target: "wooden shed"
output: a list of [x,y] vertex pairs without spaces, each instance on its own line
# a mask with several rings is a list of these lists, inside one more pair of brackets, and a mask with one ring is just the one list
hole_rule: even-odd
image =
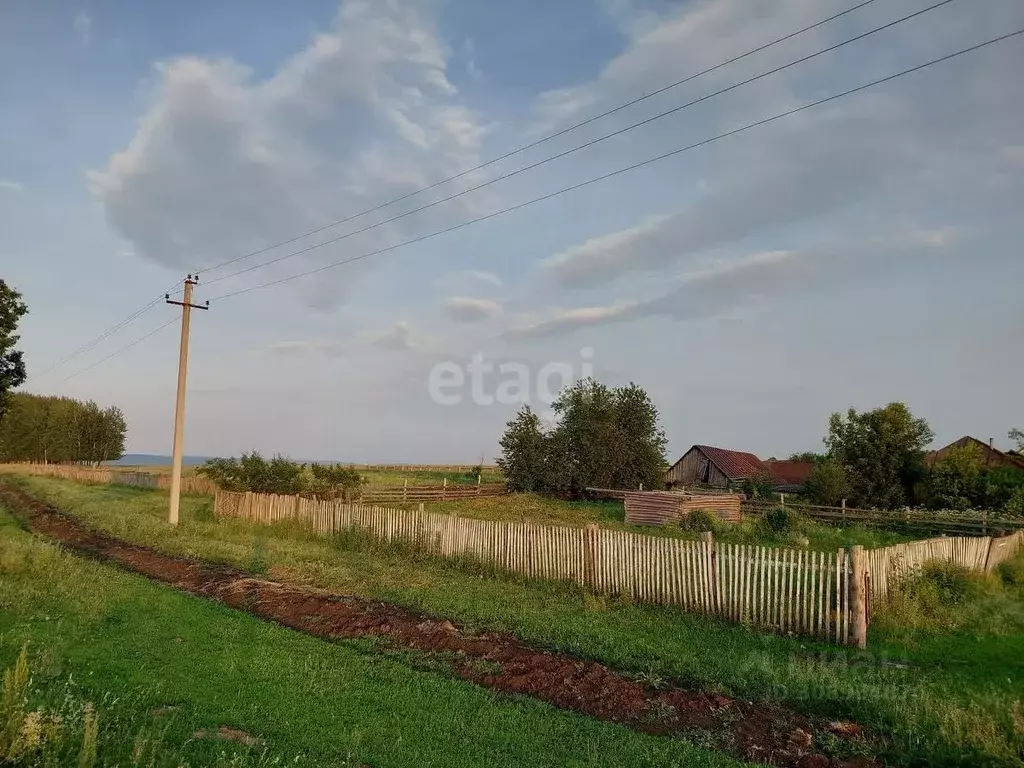
[[665,473],[665,484],[670,488],[681,486],[705,486],[724,489],[732,489],[741,485],[747,479],[769,471],[763,462],[753,454],[704,445],[694,445]]

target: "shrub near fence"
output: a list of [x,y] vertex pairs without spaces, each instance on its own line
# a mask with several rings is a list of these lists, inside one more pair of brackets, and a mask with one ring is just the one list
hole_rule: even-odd
[[829,553],[650,537],[627,532],[601,529],[592,524],[585,529],[472,519],[440,514],[286,496],[220,492],[216,494],[215,515],[271,523],[293,519],[323,533],[360,530],[384,542],[400,542],[442,557],[468,557],[496,568],[532,578],[571,581],[599,594],[620,595],[641,602],[676,606],[767,629],[809,635],[840,642],[852,641],[851,558],[845,550]]
[[1024,532],[1018,531],[1010,535],[998,538],[982,537],[943,537],[895,545],[868,551],[868,573],[872,598],[884,599],[892,586],[902,579],[920,572],[925,563],[935,561],[953,564],[973,571],[990,572],[998,565],[1014,556],[1024,545]]

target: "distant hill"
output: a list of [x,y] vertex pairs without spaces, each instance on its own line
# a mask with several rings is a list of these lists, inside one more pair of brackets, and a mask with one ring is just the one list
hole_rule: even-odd
[[[173,458],[169,455],[151,454],[137,454],[127,454],[120,459],[111,462],[107,462],[107,464],[118,466],[170,466]],[[193,456],[185,455],[183,458],[183,465],[188,466],[203,465],[210,457],[203,456]]]

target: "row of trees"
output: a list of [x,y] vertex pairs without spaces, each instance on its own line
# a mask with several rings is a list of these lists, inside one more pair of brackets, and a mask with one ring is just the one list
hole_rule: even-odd
[[102,408],[92,401],[85,402],[66,397],[44,396],[22,393],[6,394],[4,411],[0,419],[0,460],[61,463],[70,462],[86,462],[95,463],[118,459],[124,454],[127,428],[123,413],[116,407]]
[[[850,505],[889,509],[910,505],[941,509],[993,509],[1024,517],[1024,471],[1007,466],[987,464],[982,450],[974,444],[955,449],[929,467],[925,463],[926,449],[934,435],[926,420],[914,417],[904,403],[892,404],[862,413],[850,408],[844,416],[837,413],[830,416],[828,436],[824,440],[827,450],[825,454],[805,453],[792,455],[791,459],[815,462],[806,486],[807,496],[816,503],[834,505],[846,498]],[[1024,433],[1012,429],[1008,436],[1024,449]]]
[[259,453],[255,451],[238,457],[209,459],[197,472],[209,478],[219,487],[228,491],[282,494],[290,495],[306,494],[324,498],[335,498],[352,495],[366,480],[353,468],[342,465],[312,464],[308,466],[277,455],[268,460]]
[[635,384],[612,389],[592,379],[584,379],[564,389],[552,406],[556,419],[554,424],[546,426],[529,406],[524,406],[509,423],[500,441],[502,454],[497,460],[512,490],[579,495],[585,487],[661,489],[664,479],[666,437],[660,425],[658,412],[645,391]]

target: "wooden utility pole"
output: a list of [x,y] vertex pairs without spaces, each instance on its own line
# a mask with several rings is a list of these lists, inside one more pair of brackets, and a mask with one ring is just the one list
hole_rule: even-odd
[[191,309],[209,309],[209,301],[204,305],[192,304],[192,288],[198,281],[198,276],[189,274],[184,282],[184,296],[181,302],[171,300],[169,294],[165,296],[166,303],[182,306],[182,318],[173,441],[173,455],[168,522],[172,525],[178,524],[182,465],[183,439],[185,416],[185,400]]

